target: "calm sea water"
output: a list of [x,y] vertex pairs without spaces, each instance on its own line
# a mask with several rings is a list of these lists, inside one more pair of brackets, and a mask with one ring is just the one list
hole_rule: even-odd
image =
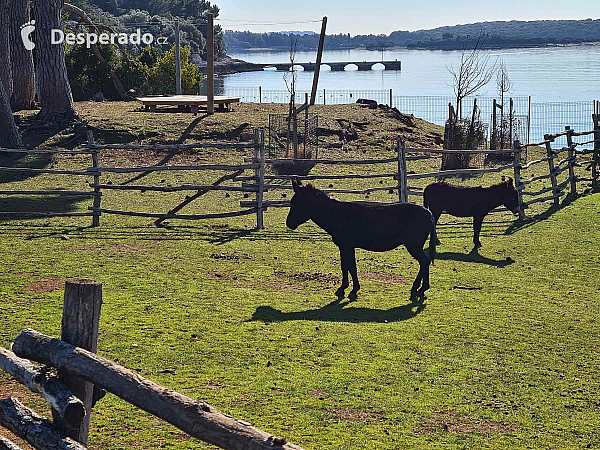
[[[513,85],[511,96],[532,96],[532,102],[552,102],[589,101],[600,98],[600,44],[574,46],[524,49],[492,50],[489,61],[490,65],[499,58],[503,59]],[[321,70],[318,89],[349,90],[393,89],[394,95],[420,96],[453,96],[452,77],[447,68],[451,66],[459,68],[461,51],[439,51],[396,49],[383,51],[353,50],[324,51],[323,62],[401,60],[402,71],[371,70],[366,71],[347,70],[343,72]],[[222,80],[225,89],[262,87],[263,90],[286,90],[282,72],[272,71],[238,73],[226,76]],[[289,62],[289,54],[285,52],[252,51],[230,55],[251,62],[264,63]],[[298,73],[298,90],[311,90],[313,72]],[[478,92],[477,96],[496,96],[495,76],[488,85]],[[297,52],[296,62],[316,61],[316,52]]]

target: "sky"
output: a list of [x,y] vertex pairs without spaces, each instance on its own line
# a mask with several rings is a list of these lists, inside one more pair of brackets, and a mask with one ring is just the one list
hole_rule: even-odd
[[[349,33],[353,36],[359,34],[388,34],[393,31],[404,30],[412,31],[443,26],[488,21],[535,20],[600,19],[600,0],[570,0],[566,9],[564,0],[507,0],[496,2],[483,2],[479,0],[419,0],[410,2],[394,0],[390,1],[374,0],[299,0],[286,2],[281,0],[214,0],[220,9],[219,22],[225,30],[262,32],[285,31],[320,31],[322,16],[328,16],[327,34]],[[282,22],[304,22],[308,23],[279,23]]]

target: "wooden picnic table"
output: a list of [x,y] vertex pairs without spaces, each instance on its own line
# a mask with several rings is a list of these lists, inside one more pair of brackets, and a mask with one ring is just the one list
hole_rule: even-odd
[[[136,99],[144,104],[145,109],[155,113],[157,105],[177,106],[181,109],[189,107],[194,114],[198,114],[200,106],[207,106],[207,96],[197,95],[177,95],[173,96],[141,97]],[[240,97],[224,96],[214,96],[214,104],[219,106],[219,109],[230,111],[232,103],[240,103]]]

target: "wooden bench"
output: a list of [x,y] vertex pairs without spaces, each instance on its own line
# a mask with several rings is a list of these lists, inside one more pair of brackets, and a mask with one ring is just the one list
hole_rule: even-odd
[[[177,106],[180,110],[190,108],[192,113],[197,114],[199,111],[200,105],[206,107],[207,103],[207,96],[195,95],[178,95],[174,96],[142,97],[136,99],[142,103],[147,111],[155,112],[158,105]],[[218,106],[221,111],[231,111],[231,104],[240,102],[240,97],[222,96],[214,96],[214,104]]]

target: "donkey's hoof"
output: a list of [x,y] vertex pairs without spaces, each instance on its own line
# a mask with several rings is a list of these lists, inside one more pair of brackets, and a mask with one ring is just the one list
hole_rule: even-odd
[[335,291],[335,294],[340,300],[344,298],[345,296],[345,289],[341,287]]
[[481,242],[475,242],[474,244],[474,248],[481,248],[482,246]]
[[441,241],[438,239],[436,239],[435,245],[441,245]]
[[348,299],[351,301],[355,301],[357,298],[357,291],[353,291],[355,290],[351,291],[349,295],[348,294]]

